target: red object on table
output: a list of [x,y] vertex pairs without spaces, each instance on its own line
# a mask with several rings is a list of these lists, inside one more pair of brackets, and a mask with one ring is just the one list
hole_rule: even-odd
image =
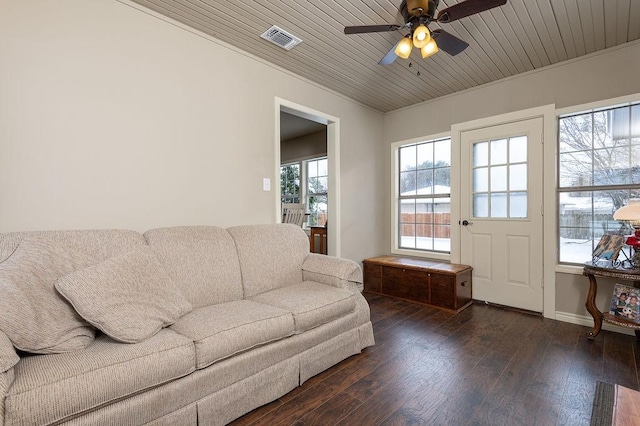
[[640,247],[640,229],[636,229],[634,235],[628,236],[625,242],[625,243],[630,246],[634,247],[634,249],[639,249]]

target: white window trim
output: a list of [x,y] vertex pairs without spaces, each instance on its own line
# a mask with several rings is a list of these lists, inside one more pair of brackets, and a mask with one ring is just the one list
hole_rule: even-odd
[[[310,194],[309,190],[308,163],[314,161],[318,161],[324,159],[328,159],[327,154],[320,156],[313,156],[301,161],[301,170],[304,171],[300,175],[304,177],[304,184],[301,189],[301,193],[305,196],[300,200],[304,200],[306,211],[307,213],[311,213],[309,209],[309,196],[327,196],[327,205],[328,203],[328,199],[331,188],[329,187],[327,192]],[[305,227],[307,223],[305,220]],[[329,177],[330,173],[326,176]]]
[[[391,240],[391,246],[390,251],[394,254],[448,261],[451,259],[451,254],[433,251],[406,249],[398,247],[398,230],[399,232],[397,201],[399,186],[399,172],[398,168],[399,152],[400,147],[408,145],[440,139],[451,138],[451,132],[444,132],[442,133],[395,142],[391,144]],[[454,170],[453,164],[454,160],[453,147],[450,162],[451,166],[451,170]],[[455,194],[451,193],[451,199],[453,200]],[[451,190],[453,193],[453,185]]]
[[[602,109],[614,107],[623,104],[633,103],[640,101],[640,93],[639,93],[592,102],[584,104],[561,108],[555,110],[555,122],[557,127],[558,119],[562,116],[597,109]],[[554,232],[554,242],[555,250],[554,254],[555,258],[555,272],[578,275],[582,275],[583,267],[579,266],[559,263],[558,258],[557,250],[559,250],[558,243],[558,230],[556,225]],[[554,186],[554,195],[555,213],[556,219],[553,223],[557,223],[557,219],[559,206],[557,205],[558,183],[556,182]],[[556,132],[556,137],[554,141],[554,158],[557,154],[559,134]]]

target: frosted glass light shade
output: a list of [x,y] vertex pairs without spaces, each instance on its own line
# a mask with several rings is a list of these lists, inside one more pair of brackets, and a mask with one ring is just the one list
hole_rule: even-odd
[[425,25],[420,25],[413,31],[413,45],[417,48],[421,49],[427,45],[431,41],[431,37],[430,33],[428,29]]
[[640,199],[630,199],[627,206],[623,206],[614,213],[613,218],[616,220],[621,220],[630,221],[635,226],[640,225]]
[[438,52],[438,47],[433,37],[421,50],[422,59],[423,58],[427,58]]
[[410,55],[412,48],[412,42],[410,38],[409,37],[405,37],[399,42],[394,51],[396,55],[404,59],[407,59]]

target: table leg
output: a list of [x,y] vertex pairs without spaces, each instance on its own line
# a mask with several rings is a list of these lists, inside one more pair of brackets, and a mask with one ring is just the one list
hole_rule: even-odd
[[599,333],[601,329],[603,320],[602,314],[595,305],[595,301],[597,292],[597,284],[596,279],[594,275],[590,274],[586,276],[589,278],[590,286],[585,305],[586,309],[590,313],[594,320],[594,325],[593,330],[587,333],[588,338],[592,339],[596,337]]

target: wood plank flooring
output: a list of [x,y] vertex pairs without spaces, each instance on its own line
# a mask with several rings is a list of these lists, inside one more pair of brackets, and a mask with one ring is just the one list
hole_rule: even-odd
[[639,389],[640,346],[634,336],[603,331],[591,342],[586,337],[587,327],[546,319],[539,316],[476,303],[456,316],[418,304],[365,292],[370,305],[376,345],[316,376],[283,397],[251,412],[235,421],[233,425],[535,425],[589,425],[596,380],[615,383],[635,390]]

